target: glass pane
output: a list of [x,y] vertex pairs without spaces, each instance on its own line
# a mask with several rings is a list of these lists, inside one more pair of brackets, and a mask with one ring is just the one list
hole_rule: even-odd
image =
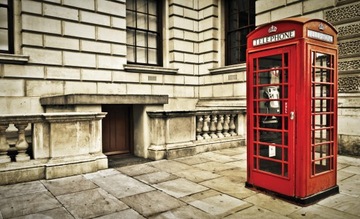
[[260,170],[268,172],[279,175],[282,175],[282,165],[281,163],[270,160],[259,159],[259,168]]
[[135,62],[135,47],[129,46],[127,48],[127,61],[130,62]]
[[130,10],[135,10],[135,4],[136,0],[126,0],[126,8]]
[[152,31],[156,32],[157,30],[157,17],[153,16],[149,16],[149,30]]
[[8,49],[9,42],[8,41],[8,31],[4,30],[0,30],[0,50],[3,50],[7,51]]
[[272,56],[264,57],[259,59],[260,70],[261,69],[268,69],[277,68],[282,66],[282,55],[274,55]]
[[133,30],[129,30],[128,28],[127,33],[127,44],[130,45],[135,45],[135,32]]
[[157,11],[156,0],[148,0],[149,14],[153,15],[157,15]]
[[157,38],[156,34],[149,33],[148,36],[148,47],[151,48],[157,48],[157,44],[156,39]]
[[263,142],[268,142],[270,144],[276,143],[277,144],[281,144],[282,142],[282,133],[280,132],[264,131],[260,131],[260,141]]
[[7,12],[7,8],[0,8],[0,28],[8,28],[8,23]]
[[137,54],[136,61],[136,62],[143,63],[147,63],[146,50],[143,48],[137,48],[136,51],[136,56]]
[[147,15],[140,13],[138,13],[137,16],[137,28],[142,29],[148,29],[147,22]]
[[127,11],[126,18],[126,25],[129,27],[136,27],[136,23],[135,12]]
[[331,162],[330,163],[331,159],[330,158],[326,158],[326,159],[319,160],[314,162],[315,166],[315,174],[316,174],[326,171],[330,170],[331,164],[330,166]]
[[259,148],[259,155],[265,157],[267,157],[278,160],[282,160],[283,159],[282,154],[282,148],[274,145],[263,145],[261,144]]
[[155,49],[150,49],[148,50],[149,56],[149,64],[157,64],[157,54],[156,56],[157,50]]
[[137,10],[137,11],[142,12],[147,12],[147,5],[146,0],[136,0]]
[[137,31],[136,40],[136,45],[139,46],[145,47],[146,45],[146,32],[141,31]]

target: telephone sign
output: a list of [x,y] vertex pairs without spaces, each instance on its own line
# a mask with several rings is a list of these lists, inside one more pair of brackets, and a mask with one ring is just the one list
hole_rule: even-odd
[[248,174],[246,186],[268,190],[274,193],[302,204],[307,204],[332,194],[338,193],[339,189],[336,184],[337,148],[337,59],[338,53],[337,48],[336,31],[332,25],[320,19],[292,18],[278,21],[259,27],[248,35],[247,66],[247,149]]

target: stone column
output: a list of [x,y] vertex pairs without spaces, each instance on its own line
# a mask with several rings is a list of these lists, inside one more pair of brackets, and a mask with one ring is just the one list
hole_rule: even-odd
[[224,123],[223,115],[218,115],[217,124],[217,134],[218,138],[223,138],[224,136],[222,132],[223,132],[223,121]]
[[203,126],[203,116],[196,116],[197,120],[196,125],[196,135],[197,133],[196,138],[197,140],[201,140],[205,138],[202,136],[201,135],[202,130]]
[[210,134],[211,138],[218,138],[218,137],[215,133],[217,129],[216,130],[216,125],[215,125],[217,121],[217,117],[216,115],[212,115],[211,117],[210,128]]
[[22,123],[20,124],[15,124],[15,126],[18,130],[18,141],[16,142],[16,146],[15,146],[18,152],[18,153],[16,156],[16,161],[26,161],[30,160],[30,157],[27,153],[26,155],[26,150],[27,150],[29,145],[28,144],[25,137],[25,129],[28,125],[28,123]]
[[10,148],[10,147],[7,141],[6,136],[6,132],[5,132],[8,127],[8,124],[0,124],[0,163],[6,163],[11,162],[11,158],[7,155],[7,153]]
[[208,124],[210,120],[210,116],[209,115],[205,115],[207,116],[204,116],[203,125],[203,135],[204,139],[209,139],[211,138],[208,133],[209,131],[209,126]]

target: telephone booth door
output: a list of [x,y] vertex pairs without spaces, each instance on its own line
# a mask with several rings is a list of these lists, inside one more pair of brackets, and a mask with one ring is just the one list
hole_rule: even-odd
[[273,191],[290,196],[294,195],[294,122],[291,111],[294,105],[293,99],[289,97],[294,95],[294,75],[293,73],[296,60],[293,46],[279,48],[266,50],[261,52],[250,54],[248,58],[250,65],[250,72],[253,72],[253,76],[246,79],[250,81],[251,87],[249,90],[252,99],[248,106],[253,115],[250,119],[248,130],[252,130],[249,134],[253,140],[252,146],[248,147],[250,169],[254,170],[251,183],[267,188]]

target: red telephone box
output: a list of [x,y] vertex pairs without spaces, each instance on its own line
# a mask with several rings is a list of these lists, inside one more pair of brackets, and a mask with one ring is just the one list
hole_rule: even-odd
[[308,204],[332,194],[338,193],[337,179],[337,72],[337,32],[331,24],[319,19],[297,18],[291,18],[270,23],[259,27],[248,35],[247,44],[247,145],[248,173],[246,186],[267,190],[301,204]]

